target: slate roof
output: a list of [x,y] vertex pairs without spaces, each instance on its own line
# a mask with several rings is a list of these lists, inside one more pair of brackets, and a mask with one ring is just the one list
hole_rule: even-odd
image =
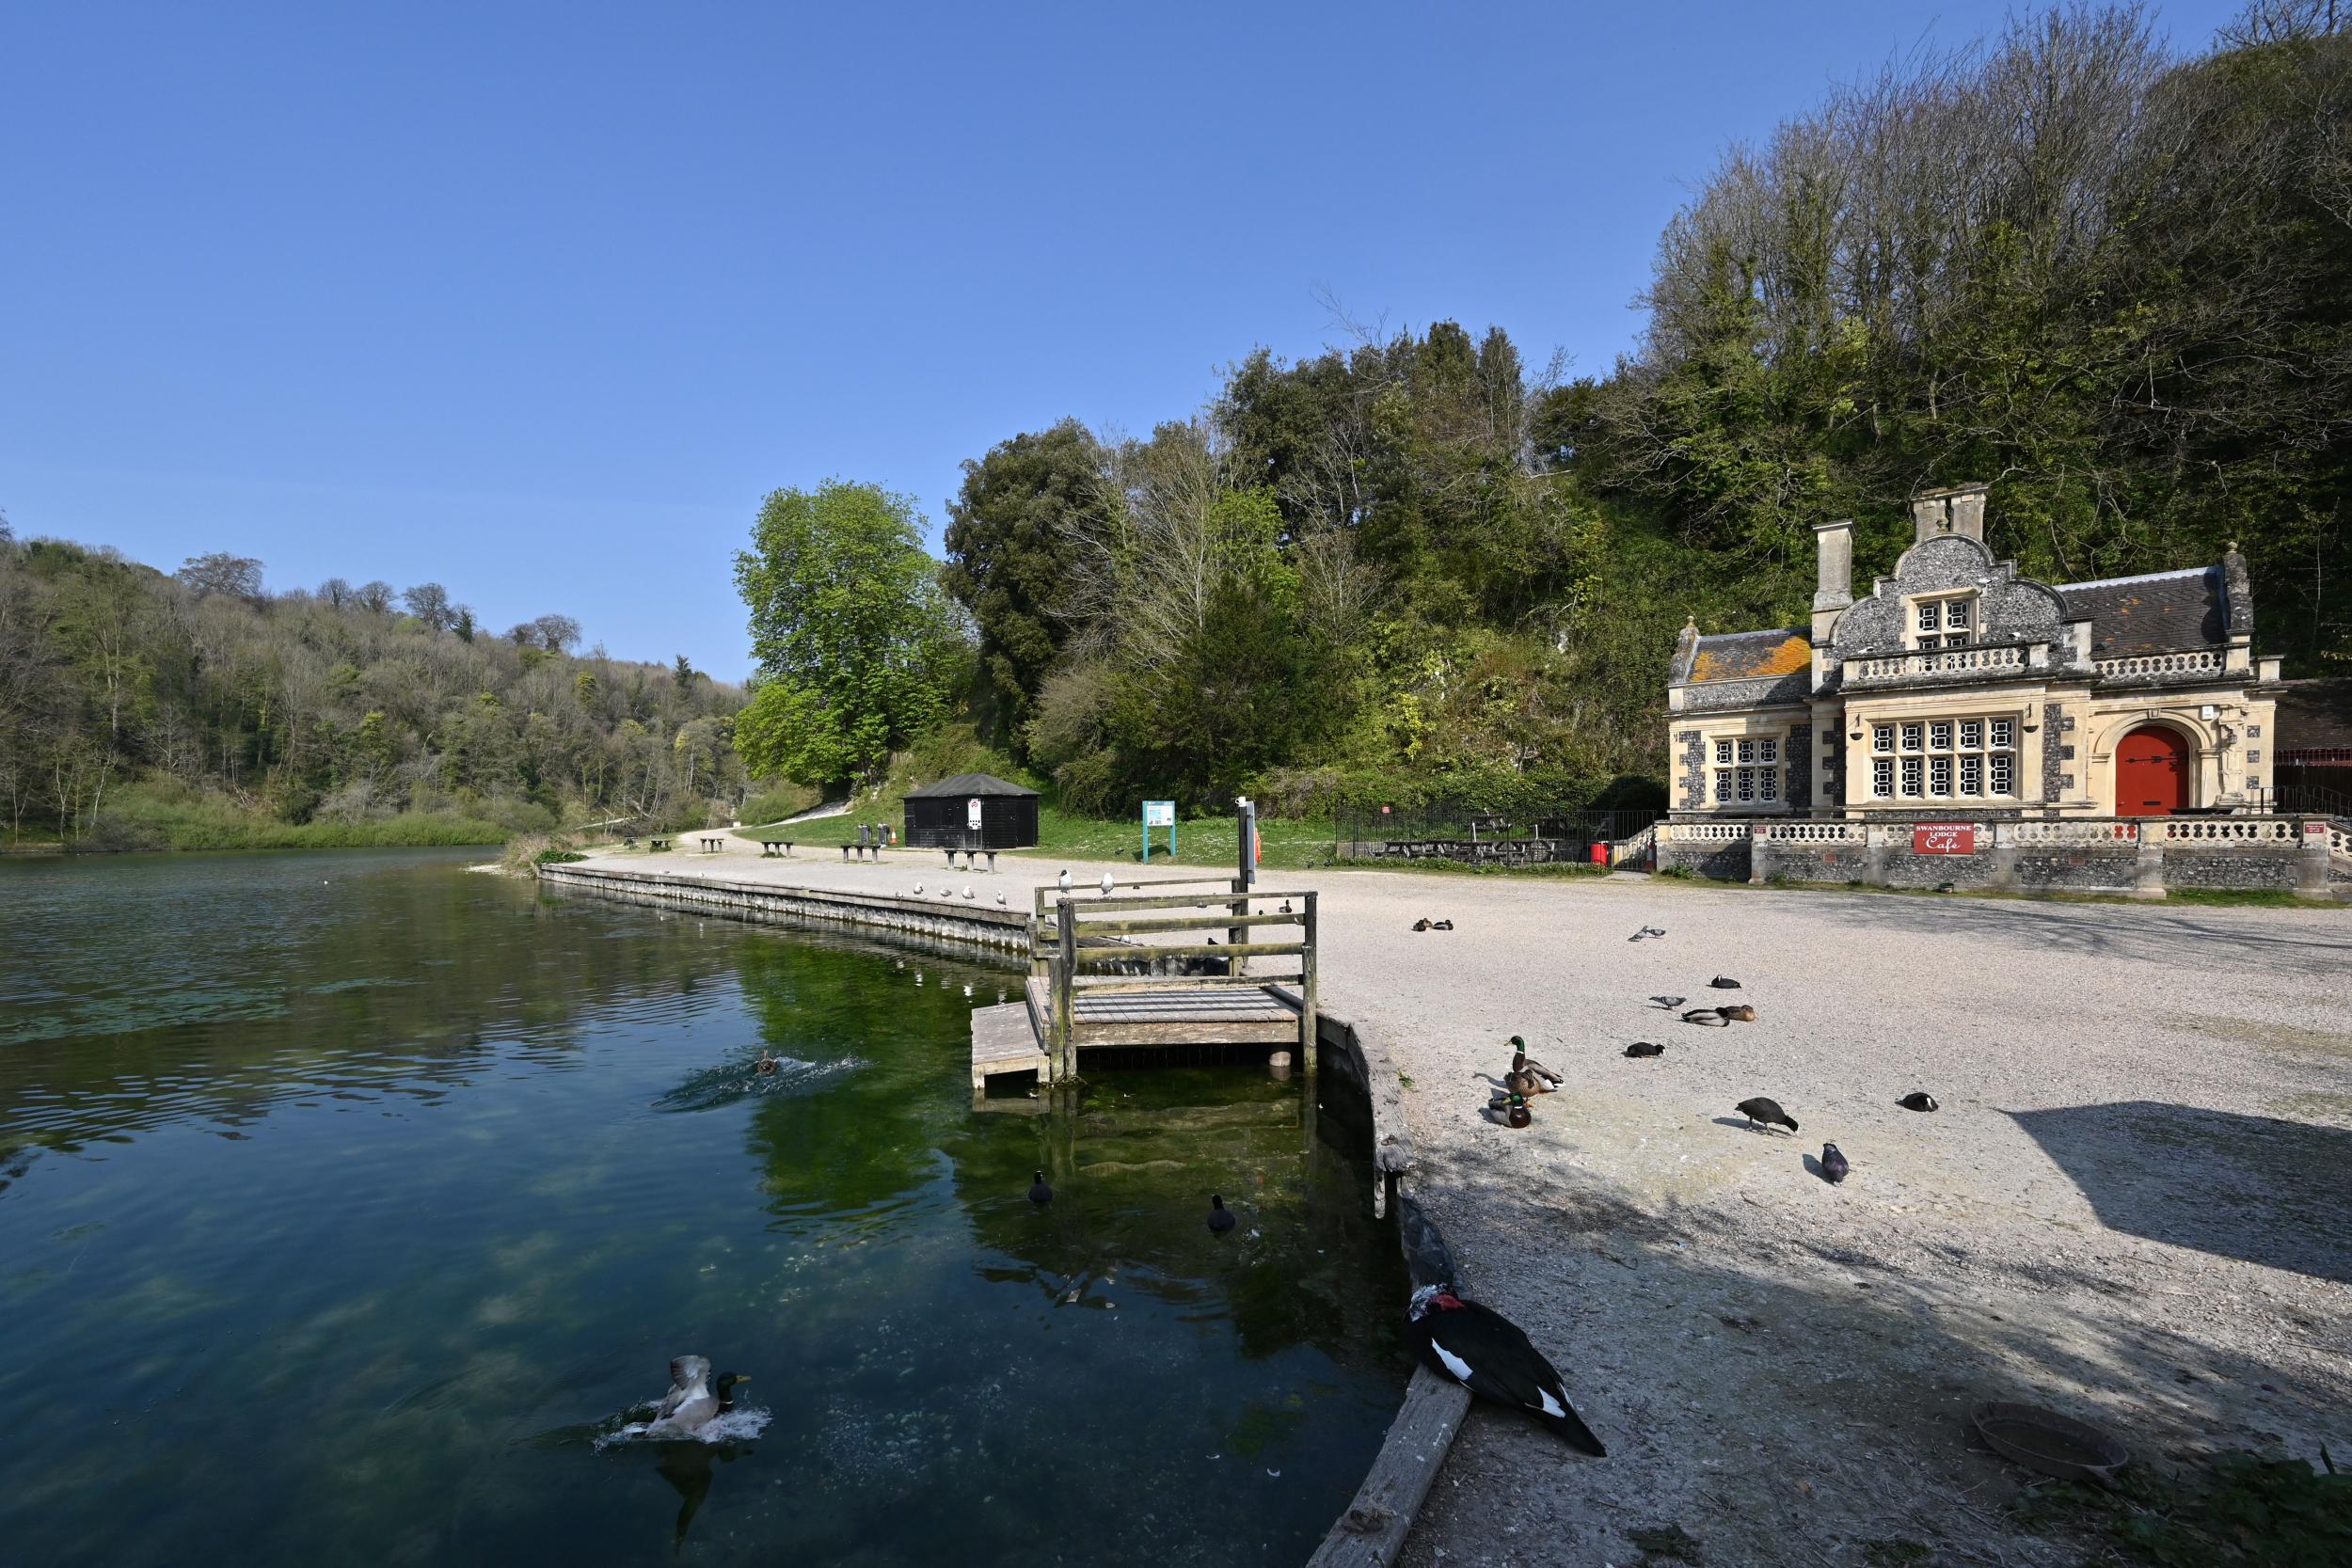
[[1767,678],[1809,670],[1813,650],[1807,632],[1802,628],[1772,629],[1699,636],[1690,681],[1693,683]]
[[2227,644],[2230,616],[2226,576],[2222,565],[2209,566],[2055,586],[2070,621],[2088,620],[2092,623],[2091,657],[2102,659],[2213,648]]
[[2273,758],[2283,762],[2296,752],[2352,748],[2352,678],[2316,678],[2285,682],[2276,693]]
[[979,773],[967,773],[949,777],[907,793],[905,799],[994,797],[1035,797],[1038,792],[993,776]]

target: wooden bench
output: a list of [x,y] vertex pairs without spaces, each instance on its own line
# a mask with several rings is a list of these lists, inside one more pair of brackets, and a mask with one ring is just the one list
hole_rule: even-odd
[[790,856],[794,841],[783,840],[760,840],[763,857],[781,855],[787,857]]
[[648,852],[659,852],[667,851],[671,847],[671,840],[663,837],[653,837],[648,840]]
[[965,856],[963,870],[977,870],[979,858],[984,853],[987,857],[989,872],[993,874],[996,869],[996,851],[993,849],[962,849],[942,846],[949,870],[956,869],[956,857],[960,853]]
[[723,836],[704,836],[699,840],[704,853],[723,853]]

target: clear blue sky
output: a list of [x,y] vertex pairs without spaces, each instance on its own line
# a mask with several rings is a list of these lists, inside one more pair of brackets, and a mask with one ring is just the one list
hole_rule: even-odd
[[[913,494],[937,534],[963,457],[1066,415],[1136,434],[1198,407],[1253,344],[1300,356],[1340,337],[1318,290],[1364,321],[1505,325],[1536,367],[1556,348],[1601,372],[1640,327],[1630,308],[1662,224],[1727,141],[1758,136],[1840,80],[1926,41],[1955,43],[1998,30],[2002,3],[1168,7],[35,5],[1,9],[0,505],[19,531],[108,544],[164,568],[212,548],[261,557],[275,588],[344,578],[441,581],[494,626],[561,610],[620,656],[690,658],[725,678],[746,672],[746,640],[728,564],[764,492],[843,474]],[[2160,15],[2178,46],[2200,47],[2236,5],[2182,2]]]

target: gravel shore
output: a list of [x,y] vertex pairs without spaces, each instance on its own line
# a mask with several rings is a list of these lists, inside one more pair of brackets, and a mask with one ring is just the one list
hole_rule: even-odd
[[[1981,1400],[2024,1399],[2106,1423],[2146,1459],[2227,1448],[2352,1453],[2352,914],[2339,907],[2289,910],[2059,904],[1711,887],[1629,878],[1571,881],[1329,871],[1265,874],[1267,886],[1322,888],[1326,1006],[1379,1030],[1400,1072],[1422,1162],[1411,1189],[1446,1232],[1474,1294],[1518,1322],[1553,1359],[1612,1457],[1589,1461],[1507,1414],[1474,1412],[1406,1547],[1406,1563],[1633,1564],[1633,1531],[1679,1528],[1714,1565],[1896,1561],[2073,1563],[2080,1553],[2014,1528],[2002,1510],[2023,1477],[1968,1443],[1965,1413]],[[748,859],[731,847],[724,874],[898,891],[940,863],[915,851],[882,867]],[[1516,1033],[1567,1081],[1518,1132],[1482,1115]],[[1754,1005],[1757,1022],[1702,1029],[1652,999]],[[1731,1107],[1757,1093],[1780,1100],[1803,1133],[1751,1132]],[[1823,1142],[1838,1143],[1853,1171],[1839,1188],[1814,1174]],[[1059,866],[1010,859],[995,885],[1042,882]],[[1926,1116],[1895,1104],[1923,1087],[1943,1104]],[[1453,918],[1454,932],[1411,932],[1420,915]],[[1662,1042],[1663,1056],[1626,1059],[1632,1040]]]

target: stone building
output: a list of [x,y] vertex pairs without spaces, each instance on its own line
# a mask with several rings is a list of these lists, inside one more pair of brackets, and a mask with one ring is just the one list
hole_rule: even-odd
[[1672,807],[1676,819],[1915,819],[1929,815],[1954,822],[2154,816],[2257,809],[2267,800],[2279,662],[2253,652],[2254,611],[2244,562],[2233,548],[2217,564],[2055,586],[2022,576],[2013,562],[1996,561],[1983,541],[1985,485],[1934,491],[1914,499],[1915,544],[1858,598],[1851,588],[1851,523],[1818,526],[1819,577],[1810,626],[1709,634],[1687,625],[1677,643],[1668,688]]

